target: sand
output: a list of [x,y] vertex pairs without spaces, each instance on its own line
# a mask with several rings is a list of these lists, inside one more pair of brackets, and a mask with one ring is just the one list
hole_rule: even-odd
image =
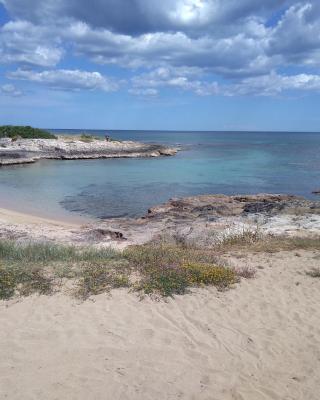
[[320,265],[320,252],[312,251],[249,255],[234,255],[229,257],[229,262],[238,266],[252,266],[257,268],[256,279],[242,281],[229,291],[217,292],[214,288],[194,290],[192,294],[176,297],[166,302],[155,302],[148,298],[140,301],[136,295],[123,290],[113,291],[111,295],[100,295],[80,304],[66,293],[49,296],[33,296],[20,301],[0,302],[0,398],[14,400],[107,400],[144,400],[173,399],[216,400],[318,400],[320,391],[320,279],[308,277],[304,271]]
[[[52,219],[30,214],[28,213],[23,213],[15,210],[11,210],[6,208],[0,208],[0,222],[5,223],[17,224],[44,225],[51,225],[57,227],[62,227],[73,228],[81,226],[81,222],[75,222],[70,220],[64,221],[57,219],[54,220]],[[80,221],[80,216],[78,220]]]

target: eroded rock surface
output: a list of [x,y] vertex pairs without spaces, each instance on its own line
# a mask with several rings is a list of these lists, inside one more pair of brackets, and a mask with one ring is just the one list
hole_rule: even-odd
[[58,139],[21,139],[14,141],[10,139],[0,139],[0,165],[6,165],[32,163],[40,159],[86,159],[109,158],[147,157],[170,156],[176,154],[177,149],[155,144],[147,144],[129,141],[109,141],[101,140],[83,141],[76,138],[59,137]]
[[211,195],[190,197],[179,199],[173,199],[161,205],[151,208],[143,218],[117,218],[102,220],[77,227],[69,227],[43,223],[25,224],[14,224],[7,222],[0,218],[0,237],[15,238],[22,240],[46,240],[79,245],[111,246],[121,249],[133,244],[142,244],[160,237],[169,236],[203,245],[209,245],[227,236],[249,230],[276,235],[301,236],[320,236],[320,202],[307,200],[299,197],[287,195],[259,194],[260,195],[237,196]]

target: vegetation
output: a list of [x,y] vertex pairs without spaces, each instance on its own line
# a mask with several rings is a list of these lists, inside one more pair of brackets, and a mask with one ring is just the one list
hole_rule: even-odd
[[[98,140],[102,141],[104,138],[100,136],[94,136],[89,134],[83,133],[79,136],[78,135],[79,140],[84,142],[89,143]],[[108,136],[108,139],[106,139],[110,142],[120,142],[122,141],[118,140],[112,138]],[[74,136],[73,139],[75,138]]]
[[14,140],[17,140],[18,138],[33,139],[39,139],[37,138],[46,139],[55,139],[56,137],[52,134],[44,130],[36,128],[33,128],[29,126],[13,126],[7,125],[9,126],[0,126],[0,138],[10,138]]
[[121,253],[110,249],[79,248],[45,243],[39,243],[19,244],[12,241],[0,240],[0,299],[7,299],[15,295],[24,296],[35,293],[42,294],[50,294],[61,285],[64,279],[74,280],[74,294],[78,297],[85,299],[92,295],[108,292],[110,289],[124,287],[146,294],[166,297],[186,293],[189,287],[213,285],[220,289],[224,289],[238,281],[236,272],[218,263],[211,253],[200,255],[200,249],[187,249],[177,245],[169,245],[161,242],[142,246],[134,246]]
[[92,142],[96,140],[101,140],[101,138],[97,137],[87,134],[84,133],[80,135],[79,140],[84,142],[88,143]]
[[6,265],[0,265],[0,299],[9,299],[17,293],[24,296],[35,293],[42,294],[50,294],[53,292],[54,280],[50,275],[46,273],[45,269],[40,266],[28,266],[28,268],[22,268],[15,264],[8,264]]
[[[210,248],[188,243],[180,238],[162,240],[138,246],[131,246],[121,253],[109,248],[99,249],[84,247],[65,246],[47,243],[19,243],[0,239],[0,299],[8,299],[14,296],[26,296],[32,294],[52,294],[67,280],[72,282],[73,294],[81,299],[107,292],[114,288],[125,288],[158,298],[186,294],[191,287],[215,286],[220,290],[225,290],[243,278],[248,279],[254,278],[256,271],[250,268],[231,268],[224,264],[219,257],[233,250],[260,252],[269,252],[320,249],[320,238],[296,238],[265,236],[244,232],[224,239]],[[320,269],[315,269],[307,272],[308,275],[315,278],[320,277]]]

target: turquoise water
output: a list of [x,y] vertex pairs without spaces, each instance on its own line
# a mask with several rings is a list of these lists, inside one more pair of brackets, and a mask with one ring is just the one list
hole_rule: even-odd
[[[126,139],[180,146],[182,150],[174,157],[143,159],[122,159],[61,161],[47,160],[31,165],[5,167],[0,169],[0,206],[7,207],[44,216],[63,219],[76,219],[82,216],[104,218],[118,216],[132,216],[143,215],[149,207],[167,200],[172,197],[209,193],[221,193],[228,194],[265,192],[298,194],[310,198],[317,198],[311,194],[312,190],[320,187],[320,134],[314,133],[226,132],[138,132],[112,131],[111,135],[118,139]],[[94,134],[104,135],[103,131],[89,131]],[[62,131],[70,134],[80,131]]]

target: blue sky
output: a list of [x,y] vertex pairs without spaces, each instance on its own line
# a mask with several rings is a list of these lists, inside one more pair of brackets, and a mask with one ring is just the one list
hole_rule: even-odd
[[35,126],[53,128],[212,130],[275,130],[320,131],[320,71],[320,4],[318,0],[301,1],[291,0],[161,0],[62,0],[0,0],[0,124],[29,124]]

